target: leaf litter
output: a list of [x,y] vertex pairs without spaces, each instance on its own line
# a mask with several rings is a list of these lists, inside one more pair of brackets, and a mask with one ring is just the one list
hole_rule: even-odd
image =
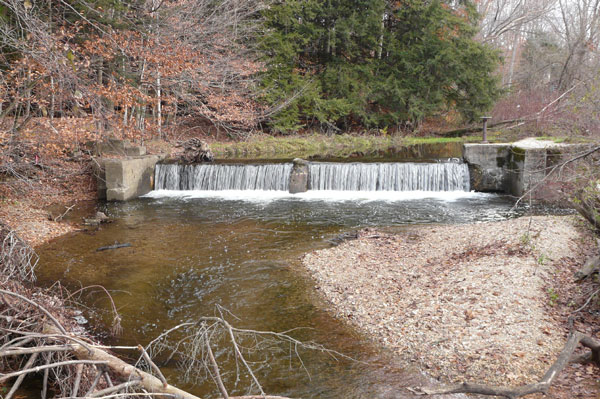
[[357,240],[347,241],[336,247],[315,251],[306,255],[302,261],[316,282],[316,287],[331,305],[336,316],[349,322],[395,353],[406,362],[415,363],[432,376],[445,382],[484,382],[490,384],[514,385],[535,382],[554,361],[565,342],[567,330],[563,311],[555,307],[552,288],[557,282],[557,275],[571,276],[578,263],[572,260],[582,258],[583,235],[571,216],[537,216],[496,222],[461,225],[414,226],[399,234],[388,234],[369,229],[361,231]]

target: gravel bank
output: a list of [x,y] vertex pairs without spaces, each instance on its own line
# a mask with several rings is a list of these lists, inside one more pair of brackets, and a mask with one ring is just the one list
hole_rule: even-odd
[[390,235],[371,230],[362,231],[358,240],[344,242],[339,246],[313,252],[304,257],[303,262],[315,279],[318,288],[332,305],[337,316],[354,324],[407,361],[416,362],[432,376],[448,381],[470,380],[495,384],[520,384],[542,375],[563,346],[565,337],[564,322],[553,310],[553,292],[550,288],[558,267],[572,267],[579,256],[580,234],[574,225],[572,217],[549,217],[545,216],[482,224],[419,226],[397,235]]

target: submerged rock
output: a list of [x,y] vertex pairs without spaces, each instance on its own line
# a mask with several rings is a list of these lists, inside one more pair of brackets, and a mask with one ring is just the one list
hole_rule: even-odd
[[83,224],[87,226],[98,226],[103,223],[108,223],[112,221],[111,219],[102,212],[98,211],[94,217],[92,218],[85,218],[83,219],[84,223]]

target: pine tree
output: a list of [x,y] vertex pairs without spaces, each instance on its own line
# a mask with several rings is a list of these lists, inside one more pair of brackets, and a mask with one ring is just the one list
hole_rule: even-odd
[[267,68],[262,77],[263,100],[272,106],[280,105],[280,110],[272,117],[272,126],[276,131],[289,132],[304,126],[316,125],[349,129],[355,123],[367,128],[393,126],[408,122],[414,125],[424,118],[449,109],[456,109],[467,119],[473,119],[491,106],[499,94],[496,78],[493,73],[499,60],[496,53],[474,40],[476,29],[476,13],[468,1],[452,6],[439,0],[407,0],[403,1],[367,0],[334,0],[320,1],[284,0],[273,4],[265,13],[265,36],[261,43]]

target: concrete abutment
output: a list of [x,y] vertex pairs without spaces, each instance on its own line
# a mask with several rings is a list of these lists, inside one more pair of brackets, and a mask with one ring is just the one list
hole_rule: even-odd
[[95,155],[93,159],[93,167],[97,182],[97,190],[98,198],[110,201],[125,201],[137,198],[153,190],[154,184],[154,173],[155,165],[164,158],[158,155],[146,155],[146,147],[135,146],[126,141],[114,139],[110,139],[104,142],[91,143],[90,145]]
[[[571,144],[560,144],[532,139],[527,139],[516,143],[496,144],[464,144],[464,161],[468,164],[471,178],[471,189],[484,192],[503,192],[519,197],[527,193],[531,193],[534,199],[544,197],[543,189],[552,184],[559,184],[569,176],[554,176],[547,178],[553,167],[569,159],[576,153],[588,149],[589,145]],[[545,180],[544,184],[539,184]]]

